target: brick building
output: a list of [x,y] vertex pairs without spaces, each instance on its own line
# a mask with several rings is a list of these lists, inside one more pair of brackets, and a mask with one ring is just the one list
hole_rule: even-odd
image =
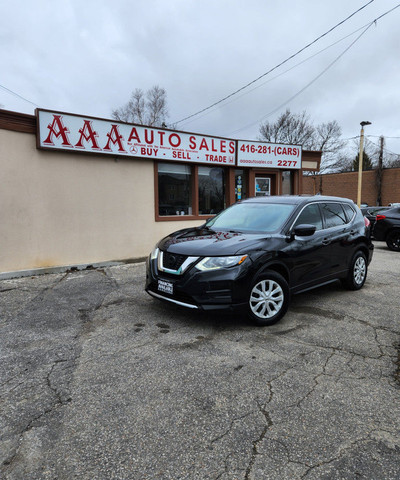
[[[346,173],[338,173],[319,175],[303,176],[302,187],[302,193],[307,194],[316,194],[331,195],[349,198],[356,202],[357,198],[358,172],[348,172]],[[384,169],[382,173],[382,178],[381,205],[388,205],[389,203],[400,202],[400,168],[392,168],[390,169]],[[369,170],[363,172],[361,202],[370,205],[377,205],[378,191],[378,175],[377,170]]]

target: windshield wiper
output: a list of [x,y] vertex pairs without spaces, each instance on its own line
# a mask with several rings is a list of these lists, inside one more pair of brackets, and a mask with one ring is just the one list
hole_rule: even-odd
[[204,225],[196,228],[199,230],[206,230],[212,232],[216,232],[208,226],[206,225]]

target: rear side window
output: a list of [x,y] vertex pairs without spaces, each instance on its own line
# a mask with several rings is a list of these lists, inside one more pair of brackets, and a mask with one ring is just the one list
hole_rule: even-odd
[[295,227],[302,224],[308,224],[315,225],[317,230],[322,230],[322,219],[321,215],[320,210],[317,204],[310,204],[305,207],[300,214],[295,223]]
[[347,222],[346,216],[342,207],[340,203],[322,203],[322,209],[325,220],[325,228],[329,228],[337,226],[345,225]]
[[353,208],[348,204],[343,204],[343,207],[345,211],[347,217],[347,221],[350,222],[353,218],[355,214],[355,212]]

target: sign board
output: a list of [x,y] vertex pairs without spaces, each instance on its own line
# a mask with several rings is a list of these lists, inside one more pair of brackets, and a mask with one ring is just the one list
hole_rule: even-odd
[[36,109],[38,129],[37,144],[38,148],[79,152],[84,152],[117,156],[125,156],[139,158],[148,158],[160,160],[168,160],[218,165],[235,165],[236,140],[187,133],[108,120],[37,109]]
[[267,143],[262,142],[238,141],[237,150],[238,148],[238,166],[247,167],[277,168],[286,169],[300,169],[301,165],[302,147],[298,145],[291,145]]

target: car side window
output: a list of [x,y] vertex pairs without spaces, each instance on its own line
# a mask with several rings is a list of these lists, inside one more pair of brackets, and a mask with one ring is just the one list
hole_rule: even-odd
[[343,207],[345,211],[347,217],[347,221],[349,222],[353,219],[355,212],[353,208],[348,204],[343,204]]
[[308,224],[315,225],[317,230],[322,230],[322,219],[321,215],[320,210],[317,204],[310,204],[305,207],[300,214],[296,221],[294,225],[295,227],[302,224]]
[[329,228],[337,226],[346,225],[347,221],[344,211],[340,203],[323,203],[322,206],[323,213],[325,220],[325,228]]

